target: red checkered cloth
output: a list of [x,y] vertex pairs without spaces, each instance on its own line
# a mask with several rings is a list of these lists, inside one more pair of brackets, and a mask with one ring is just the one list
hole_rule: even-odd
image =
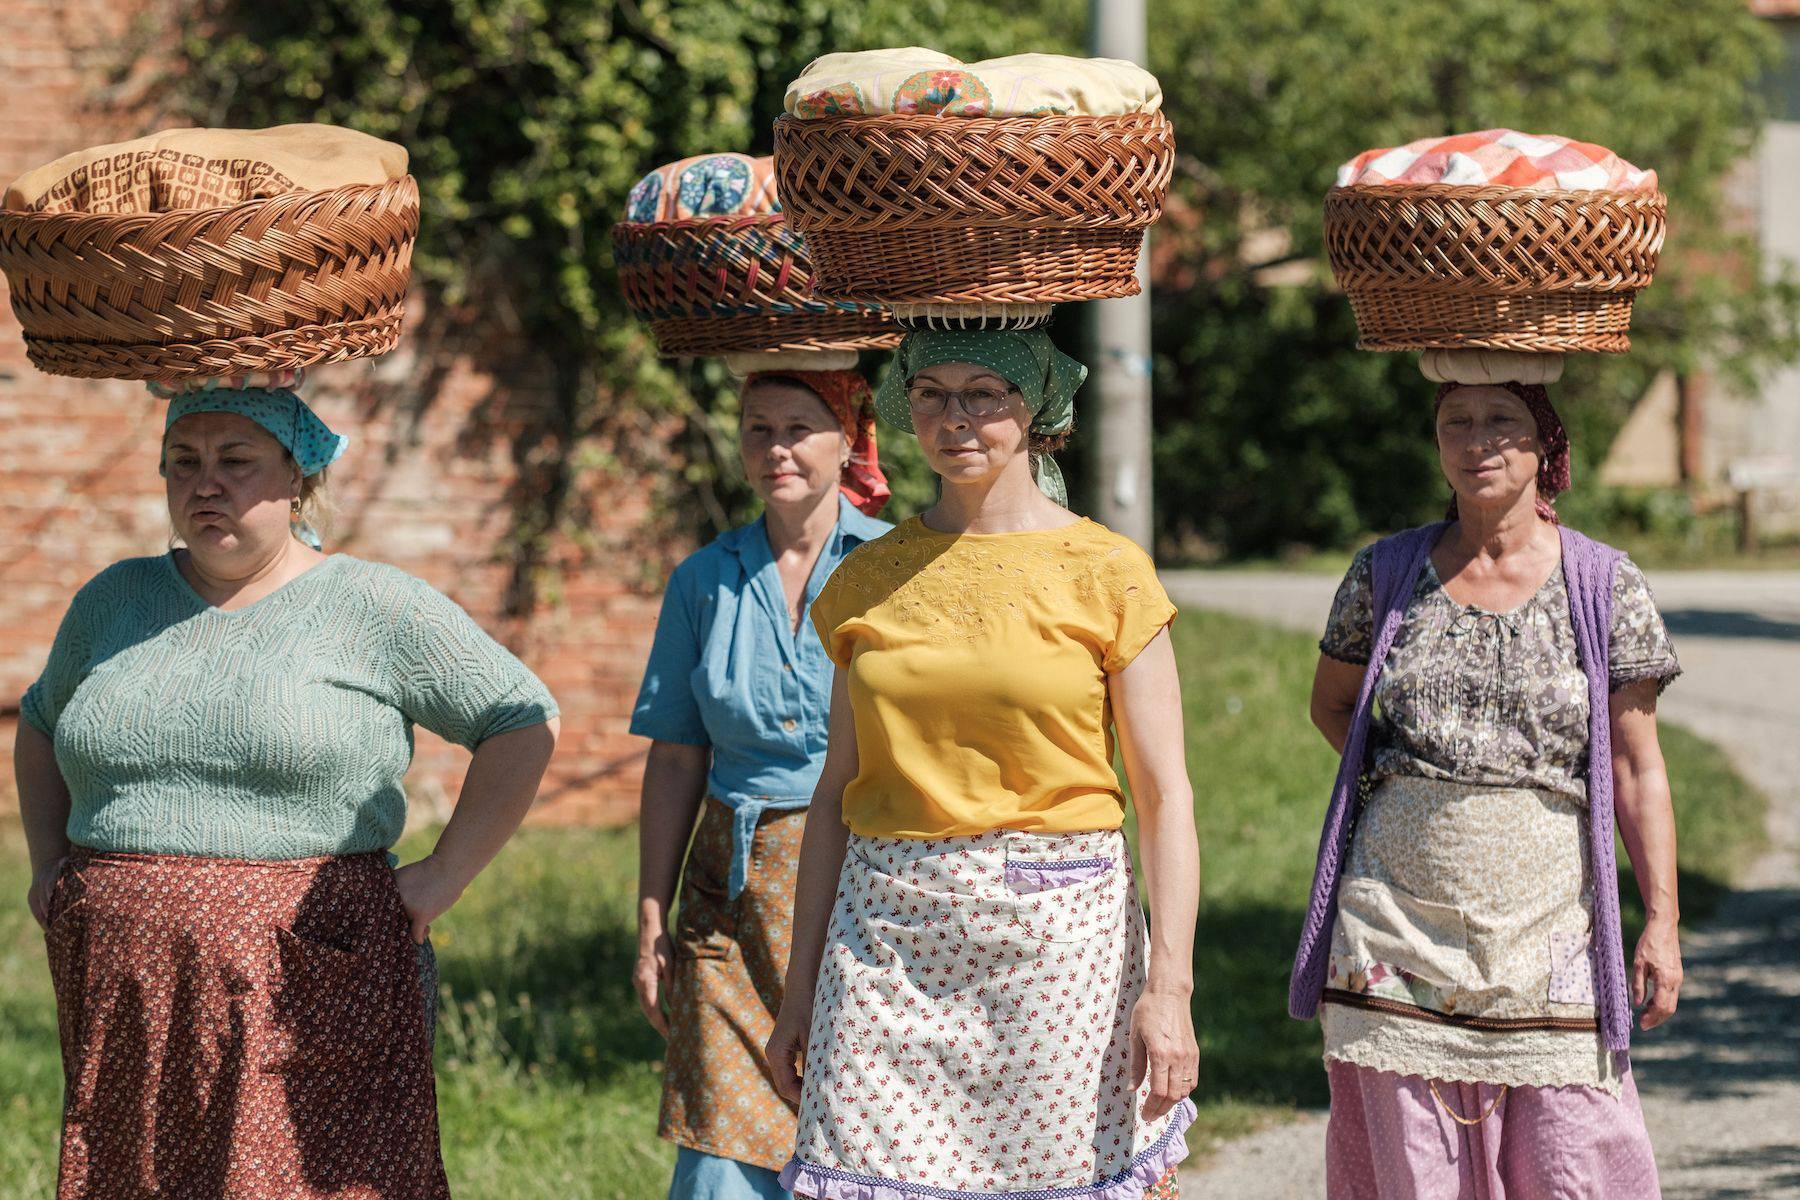
[[1402,147],[1366,150],[1338,169],[1337,184],[1450,184],[1552,190],[1656,190],[1656,171],[1639,169],[1604,147],[1556,136],[1531,135],[1504,128],[1415,141]]

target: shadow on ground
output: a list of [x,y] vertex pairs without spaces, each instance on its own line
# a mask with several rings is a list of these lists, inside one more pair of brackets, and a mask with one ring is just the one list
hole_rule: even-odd
[[1663,612],[1666,625],[1674,637],[1697,636],[1737,639],[1769,639],[1787,641],[1800,641],[1800,622],[1784,620],[1749,611],[1714,609],[1674,609]]
[[[1707,925],[1704,937],[1684,948],[1687,981],[1676,1017],[1662,1028],[1633,1035],[1638,1056],[1652,1063],[1658,1090],[1678,1093],[1685,1102],[1750,1095],[1766,1084],[1789,1083],[1800,1076],[1800,1027],[1796,1027],[1796,944],[1800,944],[1800,890],[1764,889],[1734,894]],[[1800,1166],[1800,1150],[1793,1151]]]

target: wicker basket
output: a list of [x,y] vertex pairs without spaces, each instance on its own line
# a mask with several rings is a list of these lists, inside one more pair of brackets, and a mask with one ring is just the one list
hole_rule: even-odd
[[818,267],[816,287],[822,295],[869,298],[889,303],[1057,303],[1137,294],[1136,267],[1145,229],[1159,217],[1173,168],[1173,129],[1161,112],[1107,116],[972,118],[890,115],[804,120],[785,115],[776,121],[775,158],[779,191],[794,226],[804,233]]
[[418,185],[408,176],[378,185],[356,185],[314,192],[292,192],[218,208],[131,214],[0,212],[0,260],[33,365],[49,373],[84,377],[166,380],[290,368],[383,353],[398,341],[419,213]]
[[1651,282],[1666,229],[1666,197],[1657,191],[1539,191],[1507,187],[1430,184],[1333,187],[1325,200],[1325,237],[1333,273],[1353,304],[1363,349],[1390,350],[1477,348],[1542,353],[1626,350],[1633,297]]
[[781,213],[649,222],[620,222],[613,227],[612,238],[621,284],[628,306],[649,323],[661,353],[669,357],[769,350],[855,350],[891,348],[901,335],[885,308],[872,304],[818,299],[812,294],[813,268],[806,245]]

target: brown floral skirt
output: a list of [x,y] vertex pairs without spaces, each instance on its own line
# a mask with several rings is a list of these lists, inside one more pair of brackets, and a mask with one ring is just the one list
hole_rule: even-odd
[[440,1155],[429,1033],[421,993],[421,964],[385,853],[276,862],[76,850],[54,887],[47,936],[66,1082],[58,1200],[349,1198],[438,1200],[450,1195]]
[[720,800],[707,798],[684,873],[674,937],[675,965],[669,1000],[670,1032],[659,1127],[661,1137],[701,1152],[779,1171],[795,1149],[796,1113],[775,1091],[763,1050],[781,1002],[791,938],[793,896],[805,810],[765,813],[755,830],[747,887],[734,901],[726,896],[733,813]]

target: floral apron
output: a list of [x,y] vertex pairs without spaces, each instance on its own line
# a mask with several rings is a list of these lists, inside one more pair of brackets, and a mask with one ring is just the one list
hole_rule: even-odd
[[1030,1196],[1129,1200],[1173,1193],[1172,1169],[1187,1154],[1183,1134],[1196,1113],[1189,1099],[1153,1122],[1140,1116],[1149,1085],[1130,1079],[1129,1021],[1145,985],[1146,933],[1124,837],[1117,831],[1048,835],[1004,830],[940,840],[850,837],[816,995],[805,1063],[798,1146],[782,1182],[803,1195],[894,1197]]

